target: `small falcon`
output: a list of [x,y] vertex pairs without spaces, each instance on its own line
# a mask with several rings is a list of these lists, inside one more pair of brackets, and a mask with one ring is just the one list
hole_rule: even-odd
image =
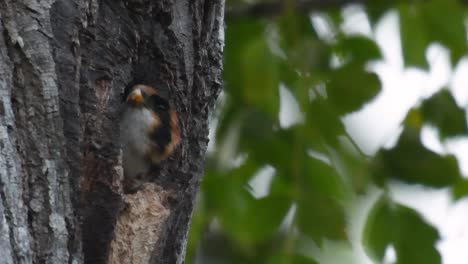
[[138,84],[131,87],[125,100],[123,112],[120,124],[120,134],[123,153],[124,189],[128,191],[133,192],[142,184],[147,173],[155,167],[159,166],[160,162],[170,156],[180,141],[180,135],[177,115],[172,105],[153,88],[142,84]]

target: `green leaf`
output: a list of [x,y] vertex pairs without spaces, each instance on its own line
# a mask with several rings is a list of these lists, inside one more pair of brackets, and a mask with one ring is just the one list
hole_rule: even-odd
[[309,15],[305,15],[300,13],[290,12],[280,17],[277,21],[278,28],[280,35],[280,47],[287,52],[293,52],[297,48],[297,44],[302,40],[307,39],[317,39],[317,36],[312,25],[310,20]]
[[[302,179],[303,180],[304,194],[308,200],[313,195],[322,196],[327,196],[336,201],[337,202],[343,202],[345,198],[346,190],[342,179],[334,167],[314,158],[307,158],[304,163],[305,170],[305,174]],[[307,193],[312,192],[311,195]]]
[[366,0],[365,3],[366,9],[369,19],[372,24],[374,24],[387,12],[396,5],[394,4],[396,3],[403,2],[406,0],[381,0],[377,1],[373,0]]
[[239,74],[242,70],[243,59],[242,55],[247,46],[256,41],[259,37],[263,35],[265,30],[265,23],[257,19],[249,18],[244,18],[228,24],[226,27],[226,46],[224,52],[225,61],[223,75],[224,73],[225,88],[232,97],[233,101],[241,97],[243,84],[243,79],[239,78]]
[[[394,240],[394,246],[397,253],[397,264],[411,264],[415,263],[436,264],[441,264],[441,257],[435,246],[435,245],[439,238],[438,231],[433,227],[424,221],[417,212],[407,207],[397,205],[394,211],[395,218],[398,228],[396,232],[397,236]],[[413,250],[415,245],[417,245],[417,250]]]
[[451,137],[464,135],[468,132],[468,128],[466,122],[466,118],[465,111],[457,106],[456,102],[450,92],[446,89],[445,89],[423,102],[422,111],[425,120],[438,128],[440,137],[444,139]]
[[199,248],[197,248],[196,257],[193,261],[187,263],[221,263],[226,264],[249,263],[253,262],[249,262],[249,258],[247,252],[251,249],[242,248],[241,246],[224,234],[218,231],[207,231]]
[[[430,0],[419,4],[411,3],[404,5],[400,5],[400,29],[401,33],[404,58],[406,65],[414,65],[426,68],[427,64],[425,57],[425,51],[428,45],[433,42],[437,42],[442,44],[451,50],[452,63],[456,64],[458,61],[467,51],[466,34],[464,26],[464,9],[457,0]],[[440,21],[443,17],[443,23]]]
[[307,159],[306,166],[303,177],[298,182],[300,193],[298,193],[297,214],[297,223],[299,229],[319,244],[326,238],[338,240],[342,240],[346,238],[346,224],[344,211],[342,205],[345,198],[345,189],[342,181],[340,177],[332,167],[320,161],[313,159]]
[[248,106],[254,106],[258,108],[262,111],[268,113],[272,116],[276,116],[279,109],[279,97],[278,93],[279,81],[279,59],[272,54],[265,38],[261,36],[248,44],[242,54],[241,72],[238,72],[238,77],[243,79],[242,87],[236,87],[242,91],[242,102]]
[[[305,75],[313,71],[315,76],[318,71],[323,71],[329,68],[329,64],[331,48],[318,38],[311,23],[309,15],[293,12],[287,12],[277,20],[277,27],[279,34],[279,46],[286,56],[286,60],[290,69],[304,75]],[[284,71],[282,71],[282,75],[284,75]]]
[[271,195],[264,198],[252,201],[249,205],[248,211],[243,220],[245,231],[250,232],[250,235],[254,241],[261,241],[271,237],[272,235],[278,231],[280,225],[287,213],[291,205],[291,201],[287,198],[283,196],[273,196]]
[[244,18],[233,22],[227,26],[226,38],[224,79],[225,77],[226,90],[229,94],[231,102],[237,106],[254,106],[260,110],[270,114],[272,116],[276,116],[278,109],[279,59],[271,51],[265,36],[265,23],[255,19]]
[[[464,8],[458,0],[432,0],[424,4],[423,14],[426,28],[431,41],[440,42],[451,50],[452,63],[456,64],[461,57],[466,54],[467,48],[466,37],[466,33],[464,24],[465,20]],[[441,18],[443,18],[443,23],[441,23]]]
[[274,194],[260,199],[256,199],[248,192],[247,183],[258,171],[259,165],[249,158],[239,167],[226,171],[207,171],[203,183],[203,188],[206,194],[205,203],[208,210],[218,216],[221,225],[226,233],[236,241],[245,246],[252,246],[260,241],[270,238],[278,229],[292,203],[288,196],[279,194]]
[[277,122],[262,112],[251,110],[244,113],[242,125],[241,140],[241,147],[242,151],[246,151],[249,155],[259,163],[269,164],[275,167],[285,168],[289,166],[291,160],[291,156],[285,155],[278,155],[278,153],[291,153],[292,143],[293,139],[292,130],[287,130],[279,129]]
[[216,131],[216,138],[217,142],[225,139],[225,138],[233,127],[233,123],[234,124],[239,121],[240,117],[242,114],[242,109],[239,109],[238,102],[233,102],[233,97],[228,95],[227,95],[223,106],[222,107],[222,112],[219,117],[217,126]]
[[442,156],[430,151],[423,146],[419,139],[419,130],[415,131],[407,127],[401,135],[397,146],[393,149],[380,151],[375,160],[374,159],[375,170],[374,172],[377,177],[394,178],[410,183],[422,184],[434,187],[443,187],[452,185],[461,178],[459,168],[455,157],[451,155]]
[[364,36],[360,35],[353,36],[345,36],[339,39],[339,42],[334,46],[334,50],[337,55],[341,57],[346,61],[348,61],[356,65],[359,64],[363,64],[371,60],[376,60],[381,58],[382,56],[381,52],[377,44],[372,40]]
[[319,263],[314,260],[305,256],[299,255],[294,255],[293,257],[292,264],[317,264]]
[[307,128],[310,130],[309,135],[311,145],[316,145],[317,138],[323,138],[329,143],[333,145],[337,143],[337,137],[345,133],[345,130],[343,125],[336,110],[328,103],[323,99],[317,96],[310,104],[306,114],[307,120]]
[[[363,236],[363,243],[367,252],[378,262],[382,261],[387,246],[393,245],[396,252],[398,264],[410,264],[414,263],[441,264],[441,259],[439,252],[436,250],[435,245],[439,238],[437,230],[423,220],[417,212],[407,207],[396,204],[392,204],[387,198],[382,198],[375,204],[368,217]],[[414,249],[417,245],[417,250]]]
[[462,178],[464,179],[460,179],[456,184],[454,184],[452,191],[452,197],[455,199],[460,199],[465,197],[468,196],[468,179]]
[[327,86],[327,93],[329,99],[340,115],[359,110],[365,103],[367,103],[379,93],[381,85],[378,76],[374,73],[365,72],[359,65],[349,64],[338,69],[331,74],[331,79]]
[[429,36],[427,34],[422,14],[420,8],[413,4],[401,5],[399,9],[400,17],[400,27],[402,46],[404,60],[406,65],[411,65],[418,66],[422,68],[427,68],[428,66],[425,55],[425,51],[430,42]]
[[301,255],[297,254],[293,254],[284,252],[282,252],[271,255],[267,262],[263,262],[261,263],[276,264],[283,264],[287,263],[294,264],[318,264],[318,262],[308,257]]
[[331,49],[321,41],[317,39],[303,38],[297,41],[296,47],[292,49],[287,51],[288,56],[288,60],[291,64],[292,69],[294,69],[300,72],[305,75],[311,72],[318,74],[329,69],[329,62],[331,54]]
[[340,168],[342,173],[348,181],[349,187],[357,193],[365,193],[371,178],[368,162],[364,158],[361,152],[358,150],[356,145],[352,144],[351,139],[346,140],[341,140],[339,145],[332,151],[336,155],[333,155],[333,162],[336,167]]
[[366,250],[372,258],[378,262],[381,262],[384,256],[386,248],[392,243],[393,229],[392,230],[393,222],[393,215],[390,207],[386,199],[379,199],[373,207],[368,216],[364,231],[363,238],[363,244]]
[[228,234],[233,234],[236,240],[248,242],[252,241],[250,233],[246,231],[242,222],[249,209],[250,204],[255,200],[246,188],[248,180],[253,176],[260,166],[248,159],[240,167],[225,171],[210,169],[206,170],[202,186],[205,194],[204,201],[207,213],[218,216],[221,226],[225,229]]
[[324,196],[314,196],[315,200],[308,200],[298,203],[297,220],[298,228],[316,242],[316,243],[321,244],[325,238],[336,240],[341,240],[346,239],[345,218],[343,210],[341,206],[335,202],[332,198]]

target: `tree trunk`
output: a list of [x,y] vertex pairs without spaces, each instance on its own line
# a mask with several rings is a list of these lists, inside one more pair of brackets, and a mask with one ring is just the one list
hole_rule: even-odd
[[[202,171],[207,142],[209,113],[222,86],[222,65],[224,0],[218,0],[40,0],[0,0],[0,173],[0,263],[183,263],[188,227],[195,197]],[[133,81],[153,86],[170,97],[179,115],[182,139],[181,143],[171,158],[163,163],[155,181],[146,184],[136,194],[123,194],[122,189],[121,152],[119,142],[119,114],[123,89]]]

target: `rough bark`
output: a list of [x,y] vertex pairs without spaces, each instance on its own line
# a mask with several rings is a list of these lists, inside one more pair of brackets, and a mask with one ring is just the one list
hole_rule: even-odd
[[[224,1],[220,0],[41,0],[0,0],[0,151],[0,254],[2,263],[183,263],[187,233],[195,196],[202,173],[208,133],[208,115],[221,88]],[[122,174],[118,124],[122,91],[132,80],[155,87],[170,97],[179,114],[182,137],[181,143],[174,155],[162,165],[161,171],[136,194],[123,195],[121,180]]]

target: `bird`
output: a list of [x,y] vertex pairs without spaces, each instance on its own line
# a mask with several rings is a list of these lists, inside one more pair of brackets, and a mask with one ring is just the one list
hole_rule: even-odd
[[181,139],[179,130],[177,114],[172,104],[166,99],[154,88],[143,84],[137,84],[130,87],[126,93],[120,124],[120,140],[122,148],[122,164],[124,176],[123,185],[124,192],[134,193],[147,179],[148,173],[158,169],[161,162],[169,157],[174,151]]

